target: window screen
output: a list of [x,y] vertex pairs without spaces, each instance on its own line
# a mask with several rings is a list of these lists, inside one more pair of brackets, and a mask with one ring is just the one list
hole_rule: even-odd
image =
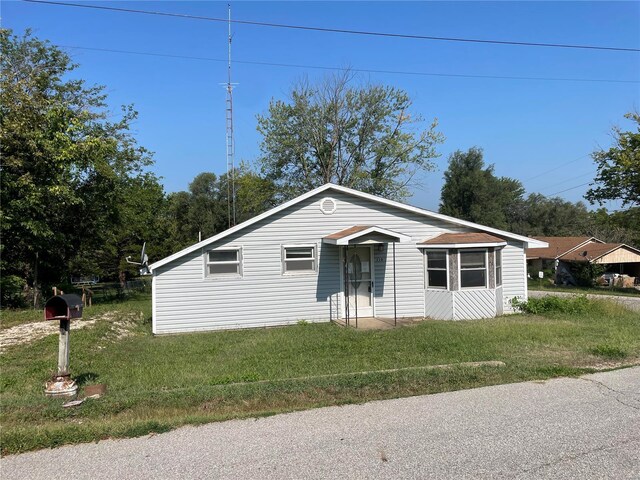
[[311,272],[316,270],[315,246],[285,246],[283,249],[283,273]]
[[240,249],[223,249],[219,250],[208,251],[207,258],[206,272],[207,276],[228,275],[241,275],[241,256]]
[[483,287],[487,287],[486,282],[487,278],[486,271],[486,251],[460,251],[460,280],[462,288]]
[[447,251],[426,251],[427,288],[447,288]]

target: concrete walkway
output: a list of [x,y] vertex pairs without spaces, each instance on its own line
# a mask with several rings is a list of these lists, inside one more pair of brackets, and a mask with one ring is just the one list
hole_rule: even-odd
[[639,479],[640,470],[640,366],[581,377],[505,385],[341,407],[330,407],[258,419],[214,423],[198,427],[186,427],[164,434],[133,439],[105,441],[11,456],[0,459],[0,470],[3,479],[186,479],[460,479],[493,478],[524,479]]
[[[597,300],[604,300],[618,303],[632,310],[640,312],[640,294],[638,297],[611,295],[587,294],[587,298]],[[547,291],[533,290],[528,290],[529,297],[538,298],[550,295],[554,296],[567,297],[582,295],[585,293]]]

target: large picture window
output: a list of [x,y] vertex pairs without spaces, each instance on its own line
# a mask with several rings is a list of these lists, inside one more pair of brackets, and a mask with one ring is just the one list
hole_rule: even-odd
[[495,251],[495,255],[496,277],[496,286],[501,286],[502,284],[502,250],[500,249],[496,249]]
[[461,288],[468,288],[487,287],[486,250],[475,250],[473,251],[460,251],[460,282]]
[[307,273],[316,271],[316,247],[311,245],[312,246],[283,246],[283,273],[295,274],[296,273]]
[[448,276],[447,269],[447,250],[443,251],[425,251],[426,263],[426,278],[427,288],[435,288],[446,289],[448,285],[447,280]]
[[206,276],[228,276],[233,275],[238,276],[242,276],[241,261],[241,248],[223,248],[221,249],[212,250],[207,252],[206,261]]

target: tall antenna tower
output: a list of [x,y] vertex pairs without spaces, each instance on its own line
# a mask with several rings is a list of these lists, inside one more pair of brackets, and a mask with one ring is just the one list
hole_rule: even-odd
[[231,80],[231,47],[232,43],[231,22],[231,7],[228,3],[228,77],[226,87],[227,92],[226,103],[226,149],[227,171],[227,189],[228,211],[228,223],[230,228],[236,224],[236,196],[235,173],[235,159],[234,161],[235,148],[233,122],[233,104],[232,91],[235,85]]

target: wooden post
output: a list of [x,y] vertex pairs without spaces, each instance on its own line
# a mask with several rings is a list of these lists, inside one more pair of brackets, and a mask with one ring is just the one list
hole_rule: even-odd
[[62,319],[60,322],[59,348],[58,363],[58,370],[57,372],[58,376],[69,376],[69,347],[70,319]]

